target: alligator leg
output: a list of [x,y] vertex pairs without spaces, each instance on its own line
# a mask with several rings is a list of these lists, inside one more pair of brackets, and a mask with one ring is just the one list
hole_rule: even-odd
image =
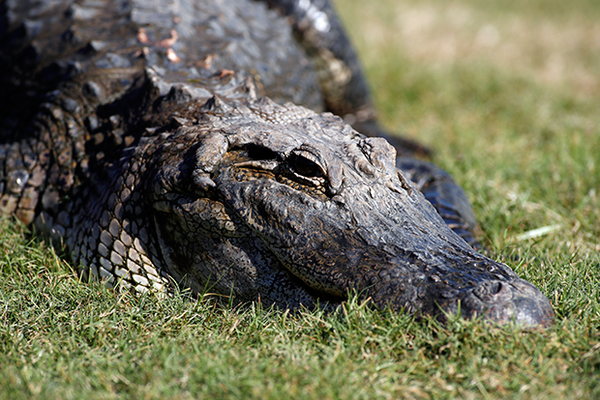
[[431,150],[413,140],[388,133],[378,123],[368,84],[357,56],[332,5],[330,0],[264,0],[271,6],[290,18],[293,29],[300,42],[316,65],[326,107],[328,111],[341,116],[358,131],[368,136],[383,137],[396,147],[399,155],[404,156],[420,155],[425,156],[430,155]]

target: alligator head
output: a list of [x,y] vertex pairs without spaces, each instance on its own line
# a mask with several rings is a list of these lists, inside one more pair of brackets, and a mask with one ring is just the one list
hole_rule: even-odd
[[395,166],[395,149],[383,139],[364,137],[332,114],[320,114],[292,105],[279,106],[266,99],[231,106],[214,97],[179,123],[179,128],[167,130],[147,148],[144,157],[155,162],[149,173],[146,199],[168,274],[198,292],[210,291],[233,295],[240,300],[256,300],[291,308],[342,302],[352,290],[371,300],[377,307],[438,316],[443,319],[449,314],[459,313],[468,318],[478,316],[501,323],[512,321],[526,325],[549,324],[553,316],[552,306],[536,287],[520,278],[509,268],[478,253],[451,230],[418,190]]

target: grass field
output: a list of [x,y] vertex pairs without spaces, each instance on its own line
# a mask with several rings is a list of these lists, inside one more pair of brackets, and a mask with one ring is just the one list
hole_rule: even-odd
[[528,331],[457,319],[443,327],[431,320],[417,322],[409,316],[378,312],[352,301],[333,316],[311,311],[292,315],[252,306],[237,308],[215,306],[213,302],[190,300],[184,293],[168,300],[119,294],[95,284],[78,283],[71,268],[44,243],[29,240],[21,228],[4,219],[0,221],[0,398],[96,399],[147,398],[183,399],[202,398],[318,399],[559,398],[600,398],[600,3],[595,0],[544,0],[491,2],[482,0],[372,1],[340,0],[335,1],[361,56],[386,126],[431,146],[435,152],[433,161],[447,169],[468,190],[492,257],[508,263],[520,276],[533,282],[551,299],[557,314],[556,324],[549,329]]

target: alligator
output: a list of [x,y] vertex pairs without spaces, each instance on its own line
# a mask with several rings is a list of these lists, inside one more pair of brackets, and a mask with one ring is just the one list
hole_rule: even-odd
[[451,315],[532,326],[552,324],[554,313],[548,300],[534,285],[518,277],[509,267],[478,253],[477,225],[464,192],[444,170],[410,155],[426,150],[413,142],[388,135],[377,123],[367,84],[355,55],[329,0],[225,0],[221,1],[161,0],[5,0],[0,7],[0,208],[65,250],[82,279],[99,279],[112,287],[139,292],[168,293],[181,285],[196,294],[215,293],[229,296],[239,303],[257,301],[284,309],[336,307],[354,293],[378,308],[446,319]]

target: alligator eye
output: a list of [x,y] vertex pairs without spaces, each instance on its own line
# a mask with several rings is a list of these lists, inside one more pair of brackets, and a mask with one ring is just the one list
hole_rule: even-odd
[[322,168],[318,164],[311,160],[305,157],[299,155],[295,155],[291,161],[291,165],[295,172],[298,174],[308,178],[315,178],[322,177],[324,174]]
[[250,159],[257,160],[276,160],[278,156],[277,153],[268,148],[264,146],[254,144],[250,144],[246,146],[247,150],[247,154]]

